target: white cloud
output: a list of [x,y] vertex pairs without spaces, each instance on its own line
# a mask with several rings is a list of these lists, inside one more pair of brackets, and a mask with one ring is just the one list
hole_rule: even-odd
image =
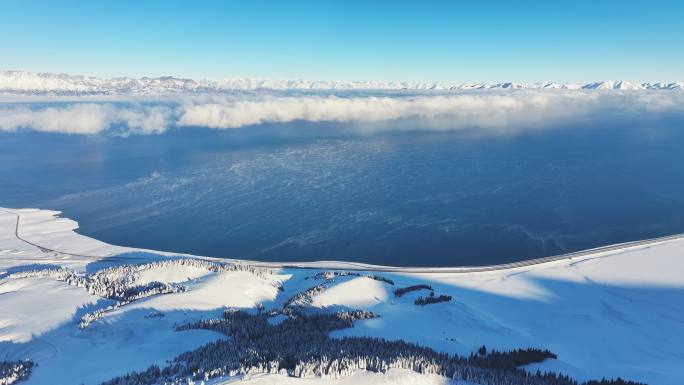
[[119,109],[116,115],[118,121],[124,123],[127,128],[129,133],[143,134],[162,133],[168,128],[172,121],[173,117],[173,110],[168,107],[157,106],[141,109]]
[[350,129],[363,130],[389,130],[406,128],[400,121],[411,120],[411,128],[434,130],[454,130],[473,128],[501,132],[540,128],[581,120],[649,113],[684,112],[684,93],[674,91],[592,92],[550,90],[538,91],[527,90],[514,92],[469,92],[412,96],[393,94],[381,96],[346,95],[338,96],[315,94],[304,95],[244,94],[230,96],[220,95],[205,95],[177,97],[162,104],[158,101],[150,103],[65,102],[48,107],[38,107],[16,104],[0,107],[0,131],[30,130],[79,134],[95,134],[105,131],[111,131],[122,135],[162,133],[171,127],[199,126],[220,129],[230,129],[266,123],[284,123],[296,121],[353,123]]
[[[605,118],[612,114],[634,114],[651,112],[684,111],[684,93],[676,92],[606,92],[546,91],[523,91],[502,93],[492,92],[473,92],[448,95],[357,97],[313,96],[263,97],[255,99],[225,99],[187,101],[179,107],[177,125],[201,126],[220,129],[236,128],[263,123],[284,123],[299,120],[315,122],[328,121],[334,122],[357,123],[356,128],[361,130],[400,129],[408,126],[399,124],[398,120],[409,119],[415,123],[407,127],[432,130],[457,130],[467,128],[477,128],[500,131],[536,128],[583,119]],[[388,122],[391,124],[362,124]]]
[[108,126],[107,107],[97,104],[76,104],[65,107],[50,107],[38,110],[32,110],[27,107],[17,107],[0,109],[0,130],[9,131],[15,131],[21,128],[47,132],[59,132],[79,134],[93,134],[101,131]]
[[171,122],[172,111],[169,107],[157,106],[150,107],[132,106],[119,106],[108,103],[75,103],[62,106],[54,106],[43,108],[30,108],[26,106],[19,106],[0,108],[0,131],[16,131],[24,129],[45,132],[55,132],[73,134],[95,134],[121,126],[120,133],[124,135],[135,133],[147,134],[164,132]]

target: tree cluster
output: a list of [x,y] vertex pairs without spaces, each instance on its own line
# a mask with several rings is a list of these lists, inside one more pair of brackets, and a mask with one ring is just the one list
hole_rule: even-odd
[[27,379],[30,376],[34,363],[28,359],[23,361],[0,361],[0,385],[9,385],[17,383]]
[[[263,277],[269,270],[256,267],[244,263],[224,262],[217,262],[191,258],[176,258],[138,264],[129,264],[105,268],[90,274],[81,275],[65,268],[50,266],[10,274],[7,278],[14,279],[41,277],[47,277],[64,282],[70,285],[84,288],[91,294],[116,301],[115,304],[84,314],[79,321],[79,327],[83,329],[107,313],[140,299],[156,295],[182,292],[187,289],[180,284],[157,282],[157,281],[139,284],[140,273],[146,270],[170,267],[185,266],[205,269],[210,272],[219,273],[234,271],[245,271]],[[277,288],[282,291],[282,284],[276,283]]]
[[105,268],[90,274],[80,275],[66,268],[54,267],[39,268],[10,274],[7,278],[14,279],[37,277],[50,277],[74,286],[83,287],[91,294],[110,299],[121,301],[129,301],[142,298],[143,293],[148,292],[155,295],[165,283],[156,282],[140,285],[137,283],[141,272],[147,270],[179,266],[186,266],[206,269],[208,272],[221,273],[231,271],[245,271],[263,277],[269,270],[242,263],[224,262],[217,262],[191,258],[178,258],[176,259],[169,259],[139,264],[129,264]]
[[413,285],[401,288],[398,288],[394,290],[394,294],[396,297],[400,297],[410,292],[421,290],[429,290],[430,292],[434,292],[434,291],[431,285],[421,284],[417,285]]
[[323,291],[328,287],[323,283],[307,289],[303,291],[299,292],[287,300],[283,303],[282,312],[284,314],[297,313],[301,313],[304,308],[310,306],[312,302],[312,298]]
[[431,292],[429,296],[425,297],[420,297],[418,298],[414,301],[415,305],[422,306],[444,302],[448,302],[451,301],[452,297],[448,295],[443,295],[435,296],[434,292]]
[[555,358],[554,354],[546,350],[531,349],[475,354],[465,357],[438,352],[432,349],[403,341],[390,341],[378,338],[360,337],[329,338],[328,332],[353,326],[353,321],[376,317],[373,313],[366,311],[351,311],[312,315],[293,314],[277,325],[268,324],[269,313],[263,312],[252,314],[242,311],[226,311],[223,318],[198,321],[178,326],[176,330],[205,329],[216,331],[226,335],[230,339],[217,341],[178,356],[162,369],[154,366],[143,372],[132,373],[110,380],[102,385],[130,385],[179,384],[194,381],[205,381],[218,377],[268,373],[299,377],[325,376],[334,378],[349,375],[359,370],[385,372],[393,368],[401,368],[427,374],[434,374],[484,385],[579,385],[576,381],[566,376],[554,373],[529,374],[517,366],[541,361],[546,358]]
[[[393,286],[395,281],[385,277],[372,274],[362,274],[357,272],[345,271],[325,271],[323,272],[319,272],[312,276],[315,279],[324,279],[329,280],[335,277],[355,276],[358,277],[366,277],[378,281],[384,282]],[[308,280],[308,277],[304,278]]]
[[601,380],[591,380],[585,383],[585,385],[646,385],[641,383],[620,379],[622,378],[619,377],[615,379],[605,379],[605,378]]
[[473,361],[478,361],[482,362],[482,366],[491,366],[491,363],[496,363],[500,366],[513,367],[518,367],[529,364],[542,362],[546,359],[558,359],[557,355],[546,349],[543,350],[534,348],[522,349],[517,349],[506,352],[501,352],[494,350],[488,353],[486,347],[483,345],[480,349],[479,347],[477,354],[472,354],[470,358]]

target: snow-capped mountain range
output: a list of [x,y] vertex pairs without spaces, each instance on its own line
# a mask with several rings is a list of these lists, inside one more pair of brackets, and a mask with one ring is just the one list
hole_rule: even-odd
[[684,90],[684,81],[675,82],[633,83],[626,81],[605,81],[585,84],[545,82],[531,84],[510,82],[496,83],[473,83],[451,84],[441,82],[433,83],[368,81],[337,81],[281,80],[246,78],[228,78],[217,80],[196,80],[171,77],[143,78],[122,77],[109,79],[76,75],[49,73],[36,73],[21,71],[0,71],[0,93],[50,95],[123,95],[127,94],[140,95],[150,94],[272,90],[278,91],[297,90],[432,90],[438,91],[496,89],[561,89],[586,90]]

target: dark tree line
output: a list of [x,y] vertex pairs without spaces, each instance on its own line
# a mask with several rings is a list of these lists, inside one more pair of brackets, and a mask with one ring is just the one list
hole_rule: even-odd
[[[323,271],[325,272],[320,272],[313,275],[313,279],[325,279],[329,280],[335,277],[354,276],[361,277],[366,277],[378,281],[384,282],[393,286],[395,285],[394,281],[388,278],[381,276],[370,274],[362,274],[357,272],[343,271]],[[310,277],[305,277],[306,280]]]
[[322,292],[328,287],[323,283],[309,288],[303,291],[299,292],[284,302],[281,312],[284,314],[297,313],[303,312],[303,309],[311,305],[313,297]]
[[[534,363],[540,363],[547,359],[558,359],[557,355],[546,349],[542,350],[533,348],[523,349],[517,349],[506,352],[501,352],[494,350],[488,353],[485,345],[479,348],[477,354],[471,355],[471,360],[479,359],[485,362],[497,362],[495,363],[507,362],[502,366],[516,368],[524,365],[528,365]],[[492,366],[487,363],[483,366]]]
[[34,365],[33,361],[27,360],[22,361],[0,361],[0,385],[8,385],[17,383],[27,379],[30,375]]
[[414,301],[415,305],[423,306],[431,304],[434,304],[442,302],[447,302],[451,301],[452,297],[448,295],[443,295],[435,296],[434,292],[431,292],[429,296],[425,297],[420,297],[418,298]]
[[[132,385],[175,384],[187,383],[189,379],[200,381],[219,377],[261,373],[275,373],[297,377],[311,377],[316,376],[339,377],[352,374],[358,370],[381,372],[394,368],[408,369],[420,373],[441,375],[450,378],[464,380],[483,385],[580,385],[576,381],[565,375],[539,372],[530,375],[518,366],[557,357],[547,350],[529,349],[506,352],[487,352],[483,346],[478,353],[465,357],[438,352],[430,348],[402,341],[389,341],[381,338],[359,337],[329,338],[328,332],[354,326],[354,321],[375,317],[373,313],[366,311],[350,311],[322,314],[290,314],[288,318],[279,324],[271,325],[268,321],[269,314],[263,311],[253,315],[243,311],[225,311],[223,318],[198,321],[178,326],[176,330],[205,329],[219,332],[231,338],[214,342],[178,356],[163,369],[153,366],[142,372],[135,372],[107,381],[102,385]],[[613,382],[583,384],[586,385],[636,385],[635,383]]]
[[394,289],[394,293],[396,297],[400,297],[408,293],[413,291],[424,290],[429,290],[430,292],[434,292],[434,291],[431,285],[421,284],[417,285],[414,285],[401,288]]
[[414,302],[415,305],[422,306],[443,302],[448,302],[453,298],[448,295],[443,295],[435,296],[435,292],[431,285],[421,284],[417,284],[419,285],[414,285],[396,289],[394,293],[396,297],[400,297],[410,292],[422,290],[429,290],[430,292],[426,298],[422,296],[417,298]]
[[591,380],[585,383],[585,385],[645,385],[636,382],[625,380],[621,379],[623,378],[618,377],[617,379],[605,379],[605,378],[601,380]]

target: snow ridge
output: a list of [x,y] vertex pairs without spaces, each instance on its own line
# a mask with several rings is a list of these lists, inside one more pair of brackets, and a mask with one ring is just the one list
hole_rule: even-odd
[[137,78],[121,77],[109,79],[85,76],[51,73],[35,73],[23,71],[0,71],[0,93],[39,95],[145,95],[156,94],[270,90],[277,91],[300,90],[391,90],[436,91],[504,89],[557,89],[582,90],[684,90],[684,81],[633,83],[624,80],[616,81],[605,81],[585,84],[546,82],[528,84],[511,82],[491,83],[473,83],[451,84],[440,82],[428,83],[410,82],[301,80],[281,80],[250,78],[228,78],[216,80],[200,80],[186,79],[167,76],[154,78],[148,77]]

